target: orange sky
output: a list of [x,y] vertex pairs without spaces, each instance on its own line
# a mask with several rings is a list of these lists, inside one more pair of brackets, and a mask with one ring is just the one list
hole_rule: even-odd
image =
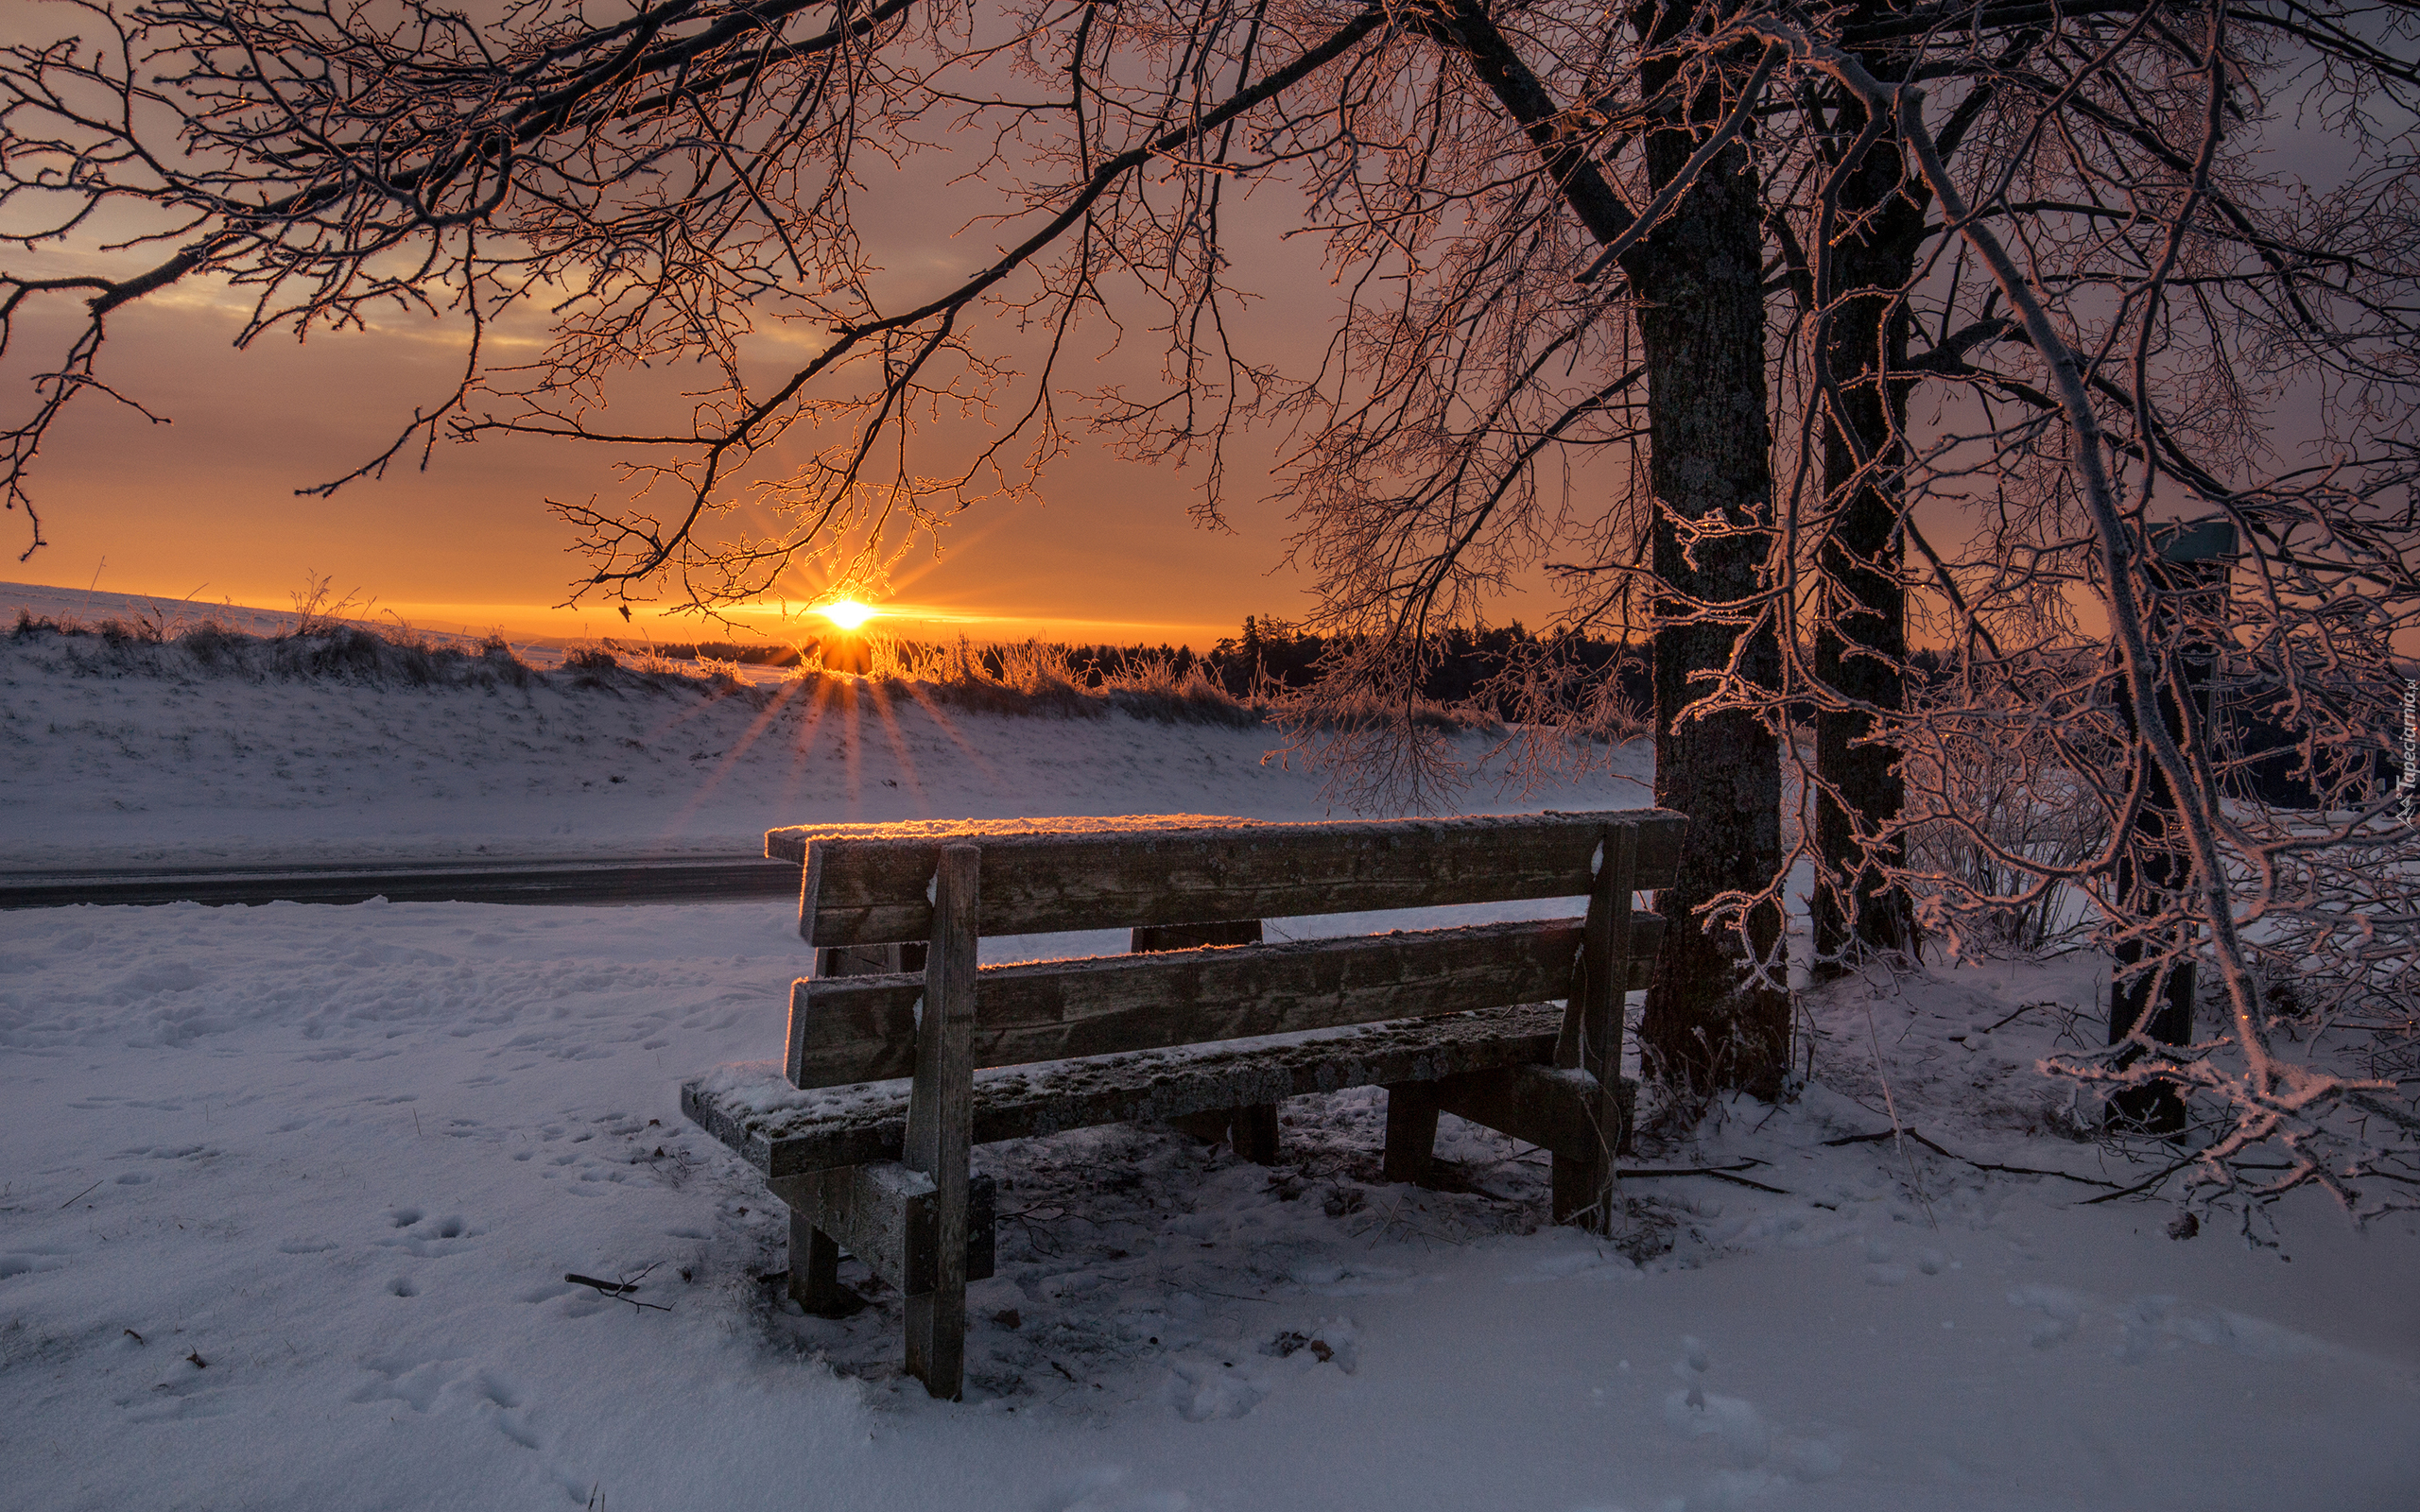
[[[631,633],[609,607],[554,610],[579,569],[568,528],[545,512],[544,499],[628,496],[600,452],[533,440],[440,446],[425,474],[403,467],[326,499],[294,497],[294,489],[340,473],[381,449],[414,405],[448,387],[448,346],[413,331],[265,341],[247,353],[231,351],[232,316],[204,297],[137,307],[113,321],[106,372],[174,423],[156,426],[125,409],[82,400],[47,447],[36,483],[49,545],[0,576],[38,584],[279,606],[314,573],[432,628],[501,627],[516,634]],[[908,633],[1209,644],[1252,613],[1299,614],[1305,604],[1299,576],[1270,573],[1282,555],[1285,520],[1255,475],[1231,509],[1236,534],[1206,531],[1188,522],[1189,476],[1088,449],[1052,468],[1042,503],[991,504],[959,517],[937,561],[927,552],[902,564],[895,585]],[[663,620],[638,626],[668,638],[699,635],[695,621]],[[12,549],[23,550],[22,516],[9,516]]]
[[[399,315],[367,334],[271,335],[242,353],[232,350],[242,304],[222,286],[182,284],[113,315],[100,375],[174,423],[161,426],[87,393],[47,444],[34,484],[49,545],[0,577],[54,586],[281,607],[314,574],[430,628],[696,638],[715,627],[644,612],[628,627],[608,604],[555,610],[582,569],[570,529],[545,511],[548,497],[614,504],[631,493],[602,450],[538,440],[440,445],[426,473],[405,465],[322,500],[293,495],[375,456],[413,413],[451,391],[462,349],[455,331]],[[1231,535],[1197,527],[1187,516],[1198,473],[1126,461],[1092,442],[1050,468],[1039,502],[982,506],[957,517],[935,561],[927,546],[901,565],[893,581],[894,629],[912,634],[1206,644],[1236,632],[1246,613],[1299,617],[1309,607],[1302,576],[1279,569],[1288,528],[1283,507],[1265,500],[1277,436],[1250,437],[1229,462]],[[864,192],[860,219],[881,252],[892,299],[964,275],[992,257],[999,231],[956,232],[984,202],[948,185],[938,156]],[[1339,304],[1309,240],[1281,243],[1300,206],[1282,185],[1227,219],[1231,237],[1270,295],[1244,318],[1262,358],[1314,362]],[[1063,367],[1061,391],[1157,373],[1159,352],[1138,325],[1125,352],[1101,365],[1090,352]],[[27,362],[55,360],[64,326],[27,320],[0,381],[23,383]],[[757,341],[769,358],[797,359],[801,349],[775,332]],[[10,557],[25,546],[23,516],[9,515]],[[675,391],[657,374],[640,374],[660,397]],[[811,598],[821,583],[803,579],[791,592]]]

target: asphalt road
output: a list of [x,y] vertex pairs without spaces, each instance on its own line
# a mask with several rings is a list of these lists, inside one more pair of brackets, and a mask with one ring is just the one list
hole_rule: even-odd
[[391,902],[462,902],[524,904],[595,904],[720,902],[753,898],[796,897],[802,882],[798,864],[750,857],[586,861],[395,864],[354,867],[252,867],[0,873],[0,909],[91,904],[157,904],[186,901],[209,904],[257,904],[277,902],[355,903],[381,896]]

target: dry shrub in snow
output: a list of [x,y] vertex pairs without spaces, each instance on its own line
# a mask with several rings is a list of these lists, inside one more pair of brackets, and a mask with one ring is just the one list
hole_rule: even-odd
[[291,633],[258,637],[206,618],[181,622],[157,613],[94,623],[39,618],[21,609],[10,641],[19,651],[56,654],[74,671],[88,676],[225,677],[254,680],[345,680],[418,687],[524,687],[545,680],[499,636],[478,640],[427,637],[400,626],[390,629],[346,623],[305,623]]
[[[2215,683],[2215,700],[2187,701],[2178,753],[2190,781],[2174,820],[2144,822],[2158,792],[2149,760],[2118,713],[2118,669],[2103,661],[2055,685],[2038,666],[2031,688],[1992,696],[1979,675],[1893,732],[1908,754],[1909,804],[1897,822],[1906,858],[1893,872],[1917,899],[1927,930],[1954,955],[2029,954],[2085,942],[2135,953],[2156,1005],[2172,972],[2195,972],[2201,1010],[2185,1044],[2169,1045],[2138,1032],[2107,1050],[2053,1057],[2045,1069],[2107,1091],[2162,1082],[2186,1092],[2197,1123],[2192,1180],[2204,1196],[2272,1197],[2308,1181],[2327,1187],[2358,1212],[2409,1205],[2415,1165],[2411,1093],[2420,1066],[2420,840],[2384,767],[2401,689],[2381,655],[2366,676],[2335,676],[2318,701],[2294,656],[2264,658],[2245,641],[2240,610],[2181,643],[2225,648],[2190,668],[2195,680]],[[2245,726],[2224,717],[2230,704],[2256,700],[2273,715],[2263,731],[2273,749],[2247,748]],[[2289,782],[2248,781],[2264,765],[2273,771],[2281,730],[2300,777]]]
[[[254,680],[346,680],[384,686],[483,688],[547,686],[655,692],[692,691],[766,700],[797,696],[801,688],[751,682],[737,658],[668,655],[677,648],[585,644],[565,649],[560,673],[543,671],[525,661],[498,635],[478,640],[422,634],[404,626],[372,627],[310,611],[290,633],[258,637],[205,618],[183,622],[160,611],[94,624],[38,617],[21,609],[10,643],[19,652],[60,656],[72,670],[88,676],[223,677]],[[868,669],[860,673],[827,669],[812,647],[786,659],[786,681],[821,697],[871,686],[885,695],[1009,715],[1096,718],[1117,713],[1158,721],[1252,728],[1263,722],[1265,706],[1233,696],[1198,663],[1180,670],[1164,659],[1137,658],[1103,676],[1077,664],[1067,647],[1046,643],[937,645],[877,635],[864,637]]]
[[[1115,712],[1159,721],[1253,727],[1262,723],[1267,709],[1258,700],[1236,698],[1197,662],[1181,669],[1168,658],[1138,655],[1109,670],[1078,662],[1068,646],[1038,641],[978,644],[962,637],[951,644],[922,643],[879,634],[863,637],[869,677],[959,707],[997,713],[1055,714],[1073,717],[1097,717]],[[802,676],[821,668],[820,653],[802,666]]]

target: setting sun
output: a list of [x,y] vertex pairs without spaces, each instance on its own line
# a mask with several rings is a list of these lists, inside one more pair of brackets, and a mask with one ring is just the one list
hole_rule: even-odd
[[856,630],[878,612],[875,609],[851,600],[843,600],[820,607],[817,610],[842,630]]

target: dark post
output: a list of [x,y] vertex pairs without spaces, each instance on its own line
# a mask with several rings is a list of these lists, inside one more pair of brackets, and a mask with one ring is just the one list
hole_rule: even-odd
[[[2205,624],[2222,609],[2238,538],[2231,521],[2216,518],[2157,524],[2149,531],[2151,600],[2147,619],[2155,640],[2187,642],[2209,632],[2192,626],[2189,616],[2198,610]],[[2160,954],[2141,936],[2118,943],[2110,1001],[2109,1044],[2120,1044],[2140,1025],[2146,1037],[2161,1044],[2184,1045],[2192,1040],[2196,974],[2189,931],[2175,942],[2157,1005],[2151,1001],[2162,974],[2144,960]],[[2177,799],[2162,772],[2152,768],[2130,842],[2119,854],[2118,894],[2147,914],[2187,884],[2190,864],[2178,848]],[[2190,713],[2165,689],[2160,697],[2163,724],[2180,746],[2199,730],[2206,740],[2215,712],[2212,697],[2219,651],[2214,638],[2178,645],[2176,652],[2192,706]],[[2129,1131],[2179,1137],[2186,1127],[2185,1105],[2170,1083],[2157,1081],[2120,1090],[2110,1101],[2108,1124]],[[2120,715],[2130,735],[2137,733],[2131,699],[2120,699]]]
[[[902,1164],[932,1178],[934,1282],[929,1292],[906,1295],[907,1367],[937,1398],[953,1400],[962,1398],[967,1282],[972,1111],[972,1029],[975,1022],[980,848],[961,843],[942,846],[935,879],[933,922]],[[918,1259],[911,1240],[903,1269],[912,1275]]]
[[[839,1246],[835,1239],[815,1228],[809,1217],[794,1210],[790,1215],[789,1258],[786,1285],[788,1295],[811,1314],[832,1318],[850,1316],[868,1305],[863,1297],[838,1281]],[[815,974],[820,978],[924,971],[926,942],[912,942],[818,948],[815,954]]]
[[[1228,1141],[1240,1158],[1265,1166],[1276,1163],[1278,1153],[1277,1108],[1273,1103],[1210,1110],[1168,1120],[1172,1127],[1207,1143]],[[1135,954],[1189,949],[1259,944],[1264,940],[1263,922],[1257,919],[1136,927],[1130,934],[1130,950]]]

